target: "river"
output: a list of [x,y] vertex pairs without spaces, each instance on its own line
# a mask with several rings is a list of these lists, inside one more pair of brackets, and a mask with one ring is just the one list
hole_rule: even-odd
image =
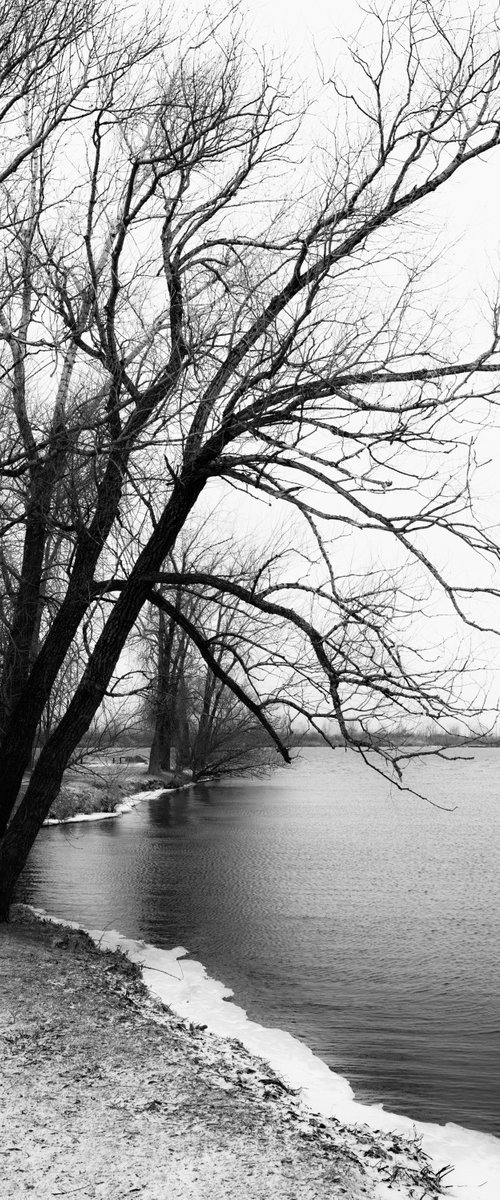
[[49,827],[41,832],[20,885],[19,898],[92,928],[112,928],[166,948],[181,944],[217,978],[230,986],[252,1020],[286,1029],[305,1042],[336,1072],[347,1077],[359,1099],[427,1122],[453,1122],[500,1136],[500,815],[499,793],[500,749],[481,749],[466,761],[425,760],[412,768],[412,781],[434,801],[454,809],[448,812],[396,789],[365,766],[352,752],[305,749],[291,768],[279,768],[267,779],[228,781],[146,800],[130,814],[103,822]]

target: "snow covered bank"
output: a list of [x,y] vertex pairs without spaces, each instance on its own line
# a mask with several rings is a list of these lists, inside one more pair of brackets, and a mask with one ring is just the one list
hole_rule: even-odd
[[173,791],[178,789],[164,787],[160,787],[155,789],[134,793],[127,797],[122,801],[116,804],[112,811],[106,811],[90,813],[77,813],[73,816],[61,818],[47,818],[43,823],[44,826],[65,824],[77,822],[100,821],[100,820],[109,819],[130,811],[142,801],[150,799],[160,795],[166,791]]
[[[358,1103],[347,1080],[331,1071],[307,1046],[283,1030],[264,1027],[249,1020],[244,1009],[228,1001],[233,994],[224,984],[208,977],[202,964],[185,958],[187,951],[180,946],[168,951],[140,941],[129,939],[114,931],[86,930],[102,949],[120,950],[142,968],[144,980],[151,991],[180,1016],[220,1036],[238,1039],[249,1052],[265,1060],[295,1089],[300,1089],[301,1097],[312,1111],[326,1117],[333,1117],[348,1125],[363,1124],[375,1131],[384,1131],[408,1137],[418,1135],[436,1173],[451,1164],[454,1168],[453,1174],[446,1177],[446,1194],[454,1200],[500,1200],[500,1139],[452,1124],[441,1125],[412,1121],[405,1117],[386,1112],[382,1108]],[[34,909],[41,916],[47,916],[42,910]]]

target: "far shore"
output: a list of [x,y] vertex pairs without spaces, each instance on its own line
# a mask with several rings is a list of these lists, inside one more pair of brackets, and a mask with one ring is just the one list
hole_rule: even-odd
[[[194,785],[189,772],[163,771],[155,772],[149,771],[149,750],[142,748],[111,746],[107,750],[91,752],[80,763],[69,767],[65,773],[62,786],[43,825],[48,825],[109,819],[128,812],[147,797],[165,791],[177,791]],[[406,750],[427,755],[434,752],[429,743],[412,746],[407,745]],[[323,744],[310,738],[302,741],[302,748],[308,749],[322,748]],[[477,744],[470,749],[497,747],[497,742],[491,739],[483,744]],[[338,746],[345,746],[345,742],[338,740]],[[449,745],[450,753],[458,747]],[[296,749],[300,749],[301,744],[297,741]],[[25,784],[30,780],[27,773]]]

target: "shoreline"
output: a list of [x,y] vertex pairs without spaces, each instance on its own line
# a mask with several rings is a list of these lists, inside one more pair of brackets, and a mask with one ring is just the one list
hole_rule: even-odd
[[[172,785],[158,781],[157,785],[153,788],[143,788],[137,791],[129,792],[125,790],[123,799],[116,802],[112,810],[98,810],[87,813],[78,811],[71,815],[58,818],[54,817],[48,817],[43,821],[42,828],[52,826],[80,822],[98,821],[109,819],[129,813],[144,800],[152,799],[164,793],[171,793],[183,791],[196,785],[191,781]],[[130,783],[121,785],[125,788],[134,784]]]
[[176,787],[159,786],[155,789],[139,791],[126,796],[123,801],[119,801],[111,811],[98,811],[90,813],[76,813],[70,816],[59,818],[45,818],[42,827],[52,826],[80,822],[99,821],[116,817],[130,812],[144,800],[153,798],[165,792],[171,792],[182,790],[187,786],[193,786],[189,784]]
[[[20,1078],[16,1017],[25,1028],[30,1007],[41,1005],[36,1019],[49,1029],[50,1055],[38,1055],[40,1032],[28,1041],[28,1091],[35,1071],[35,1091],[44,1090],[52,1108],[54,1091],[42,1074],[60,1070],[62,1057],[65,1076],[66,1128],[72,1129],[72,1102],[79,1120],[87,1108],[93,1114],[99,1086],[93,1074],[82,1081],[80,1060],[76,1064],[73,1039],[67,1040],[63,1026],[71,1020],[77,1029],[90,1024],[91,1038],[99,1048],[100,1075],[105,1075],[107,1041],[116,1033],[119,1040],[113,1051],[120,1061],[110,1076],[113,1113],[106,1109],[106,1136],[122,1129],[124,1079],[129,1088],[130,1054],[146,1056],[148,1082],[133,1068],[134,1105],[140,1096],[145,1137],[153,1115],[157,1118],[155,1147],[167,1137],[176,1147],[187,1110],[191,1140],[178,1154],[179,1196],[211,1197],[211,1182],[224,1160],[224,1178],[219,1180],[213,1195],[241,1198],[274,1195],[290,1200],[299,1193],[311,1200],[328,1200],[341,1195],[351,1200],[380,1200],[439,1197],[446,1191],[446,1182],[433,1172],[417,1138],[408,1139],[395,1132],[372,1131],[368,1127],[314,1114],[265,1057],[250,1052],[237,1037],[217,1036],[202,1023],[178,1015],[141,983],[138,966],[104,944],[106,935],[89,934],[71,924],[36,915],[24,906],[15,906],[13,925],[5,927],[0,946],[10,948],[15,961],[27,936],[30,946],[27,979],[36,973],[33,956],[43,958],[44,976],[36,990],[19,997],[18,1013],[3,1023],[2,1032],[14,1054],[14,1084]],[[150,1082],[152,1042],[155,1062],[171,1063],[174,1046],[178,1066],[174,1103],[157,1084],[154,1098],[142,1104],[141,1093]],[[64,1183],[83,1180],[82,1193],[121,1197],[130,1191],[113,1191],[113,1181],[103,1179],[104,1194],[85,1176],[94,1164],[73,1163],[74,1153],[68,1144],[64,1159]],[[12,1169],[6,1197],[25,1194],[17,1170],[16,1148],[25,1137],[18,1114],[10,1136],[15,1140],[2,1164]],[[166,1161],[156,1154],[156,1161],[147,1160],[147,1183],[131,1190],[156,1200],[162,1191],[149,1191],[149,1179],[164,1171]],[[130,1180],[144,1149],[128,1141],[125,1166]],[[35,1094],[33,1112],[27,1112],[28,1125],[53,1118],[42,1109]],[[195,1186],[193,1179],[205,1153],[207,1137],[215,1143]],[[36,1183],[36,1196],[53,1196],[75,1188],[45,1191],[41,1174]],[[124,1044],[119,1028],[132,1027],[126,1057],[120,1057]],[[78,1002],[67,1004],[68,978]],[[246,1136],[234,1153],[233,1137],[241,1137],[242,1127]],[[101,1019],[91,996],[97,985]],[[169,1121],[161,1121],[162,1109],[168,1101]],[[1,998],[10,1018],[9,995]],[[39,1167],[47,1167],[46,1145]],[[222,1136],[221,1116],[231,1141]],[[193,1143],[193,1119],[200,1124]],[[203,1093],[201,1119],[198,1093]],[[33,1145],[33,1127],[26,1134]],[[127,1092],[126,1110],[132,1105]],[[168,1196],[178,1196],[174,1186]],[[73,981],[78,968],[78,987]]]
[[[90,931],[102,946],[112,949],[121,948],[134,961],[142,965],[144,978],[152,991],[158,991],[156,985],[161,978],[169,985],[160,991],[160,1000],[175,1007],[181,1018],[209,1025],[215,1034],[227,1038],[235,1033],[251,1052],[272,1061],[273,1070],[285,1076],[293,1088],[301,1088],[308,1077],[306,1088],[313,1104],[322,1117],[330,1118],[335,1111],[340,1113],[345,1124],[369,1123],[374,1130],[406,1137],[417,1131],[424,1139],[424,1148],[436,1172],[453,1163],[453,1177],[446,1177],[446,1194],[464,1200],[497,1200],[500,1195],[500,1140],[491,1135],[449,1123],[441,1125],[419,1122],[387,1112],[381,1107],[362,1105],[357,1101],[346,1078],[335,1074],[302,1043],[280,1030],[266,1029],[249,1021],[244,1010],[227,1003],[232,994],[224,985],[208,977],[203,965],[181,957],[188,952],[182,949],[167,951],[136,941],[117,932]],[[171,991],[188,977],[184,995],[174,996]],[[143,790],[135,795],[136,804],[150,794]],[[162,786],[152,794],[179,790]],[[291,1081],[288,1072],[293,1058],[295,1074]],[[302,1049],[297,1061],[297,1047]]]
[[[444,1181],[444,1193],[454,1200],[497,1200],[500,1193],[500,1139],[453,1124],[439,1125],[416,1121],[357,1101],[347,1079],[336,1074],[303,1043],[282,1030],[261,1026],[249,1020],[245,1011],[230,1001],[232,991],[208,975],[203,965],[185,956],[189,953],[181,946],[168,951],[109,930],[84,930],[101,949],[120,952],[141,969],[143,979],[154,999],[166,1005],[188,1024],[206,1029],[209,1035],[238,1043],[251,1055],[265,1061],[295,1095],[300,1093],[302,1109],[321,1124],[333,1122],[349,1132],[361,1128],[375,1139],[370,1155],[379,1144],[384,1161],[386,1139],[413,1145],[418,1142],[425,1168],[433,1182],[433,1191],[427,1176],[419,1182],[427,1188],[417,1196],[429,1198],[443,1194],[439,1189],[440,1175]],[[80,931],[82,926],[46,915],[42,910],[33,910],[40,918]]]

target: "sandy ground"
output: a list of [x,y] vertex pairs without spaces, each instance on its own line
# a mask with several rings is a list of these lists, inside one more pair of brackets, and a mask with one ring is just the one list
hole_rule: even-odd
[[250,1056],[240,1044],[217,1038],[180,1020],[147,994],[136,969],[120,955],[100,952],[85,935],[40,922],[19,906],[10,925],[0,927],[0,1198],[71,1196],[120,1200],[133,1196],[145,1200],[265,1200],[371,1200],[402,1196],[425,1200],[440,1193],[422,1155],[403,1146],[399,1139],[312,1118],[263,1062]]

